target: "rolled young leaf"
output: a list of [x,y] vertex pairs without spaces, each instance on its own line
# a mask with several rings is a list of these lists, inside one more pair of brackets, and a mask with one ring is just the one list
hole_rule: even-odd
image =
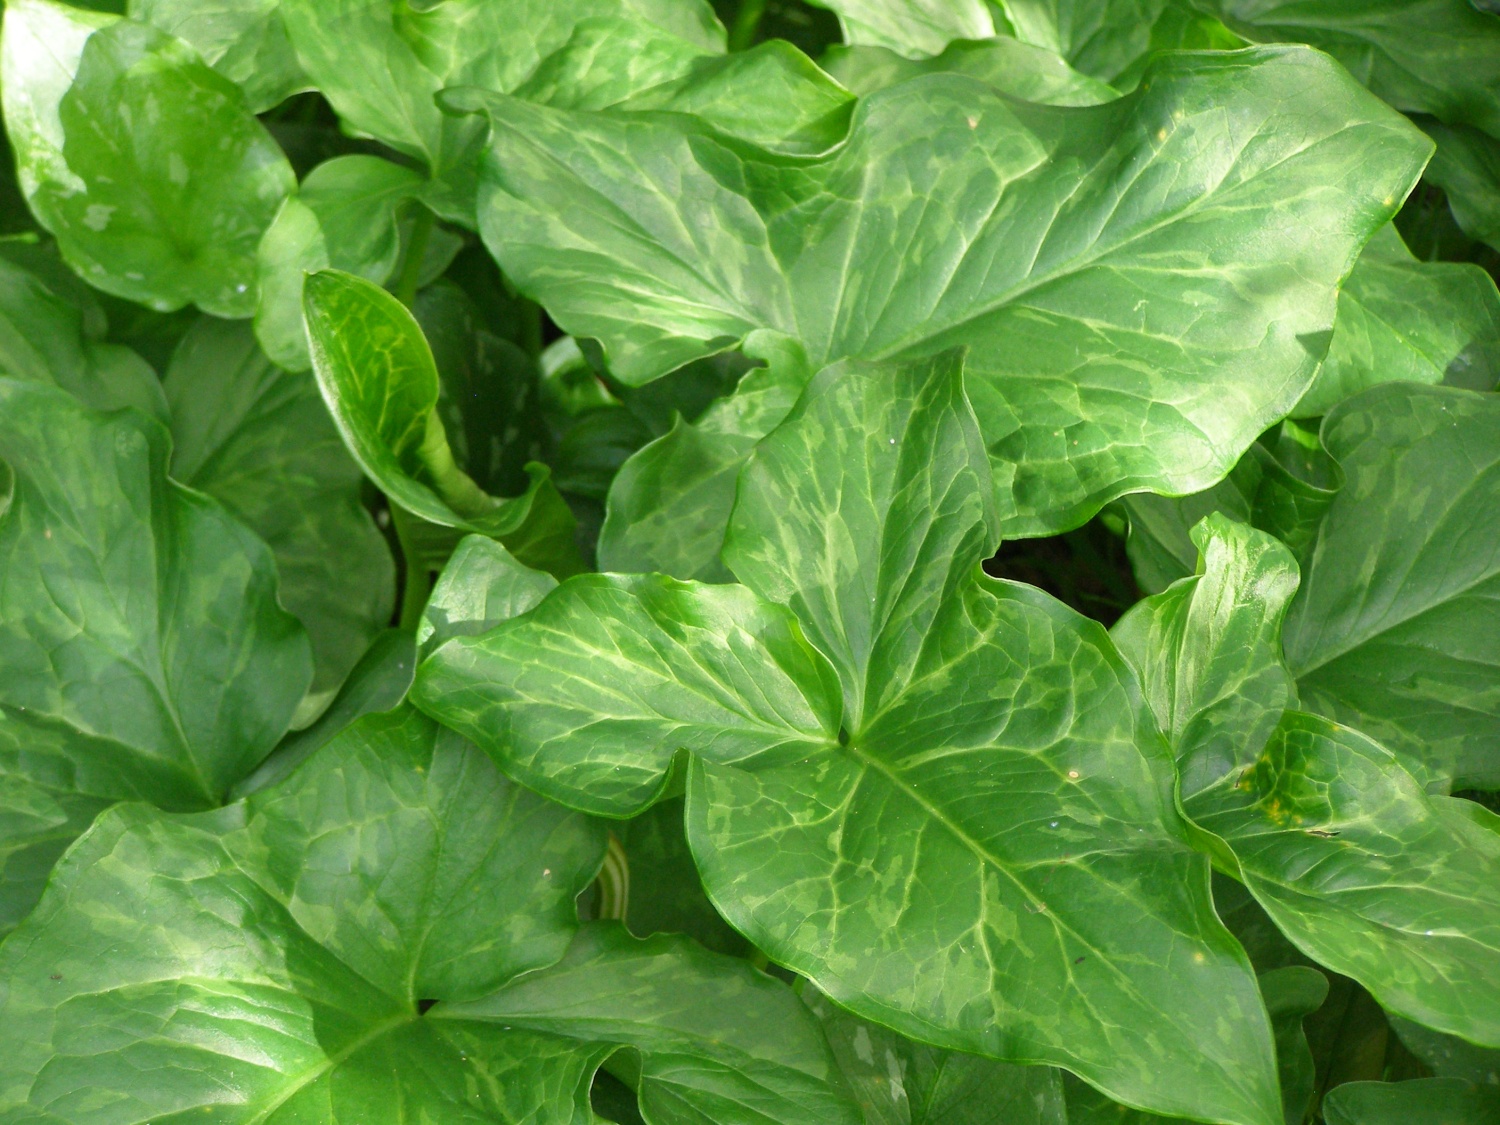
[[0,886],[0,926],[12,926],[33,905],[54,859],[101,807],[118,800],[145,800],[171,810],[208,809],[264,758],[285,730],[312,677],[312,660],[304,630],[277,603],[276,570],[270,551],[216,502],[167,479],[170,439],[159,423],[135,412],[94,413],[56,387],[0,379],[0,460],[6,485],[0,519],[0,570],[5,576],[0,613],[0,768],[5,790],[5,877]]
[[288,198],[258,246],[257,262],[260,293],[255,315],[255,333],[269,356],[282,367],[299,371],[311,368],[302,310],[304,274],[332,267],[384,285],[397,270],[401,248],[398,217],[420,195],[425,182],[416,171],[370,155],[349,155],[328,160],[310,171],[295,195]]
[[1292,407],[1314,377],[1332,329],[1337,289],[1365,241],[1400,205],[1431,149],[1427,140],[1323,57],[1301,49],[1262,49],[1237,53],[1163,55],[1135,95],[1086,109],[1025,106],[961,75],[931,75],[863,98],[845,142],[815,159],[757,149],[683,115],[562,112],[490,95],[493,134],[482,171],[480,228],[500,264],[572,334],[601,339],[612,373],[627,383],[644,383],[696,357],[730,348],[756,329],[773,328],[802,342],[812,370],[842,358],[907,359],[968,345],[970,382],[1008,535],[1043,535],[1074,526],[1124,491],[1196,492],[1224,475],[1255,436]]
[[1281,655],[1282,625],[1299,580],[1296,564],[1282,542],[1215,512],[1192,529],[1192,538],[1200,553],[1199,573],[1136,605],[1112,628],[1111,637],[1140,675],[1144,693],[1177,757],[1180,792],[1185,800],[1232,779],[1254,761],[1296,698],[1295,686]]
[[437,527],[484,534],[507,544],[521,559],[565,575],[580,570],[572,516],[540,464],[527,467],[531,486],[518,498],[496,498],[483,491],[456,463],[437,409],[441,384],[433,356],[418,324],[400,302],[374,284],[348,274],[327,270],[309,276],[304,287],[304,311],[315,373],[325,401],[349,449],[365,471],[394,503]]
[[57,238],[65,258],[89,283],[116,295],[169,311],[190,303],[221,317],[248,317],[255,308],[255,249],[295,179],[282,150],[252,115],[239,88],[208,67],[186,44],[145,24],[84,12],[45,0],[23,0],[6,6],[0,62],[6,122],[26,197],[39,222]]

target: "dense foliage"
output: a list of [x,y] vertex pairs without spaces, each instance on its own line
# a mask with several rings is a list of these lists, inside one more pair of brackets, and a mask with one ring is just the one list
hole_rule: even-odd
[[1500,1120],[1500,175],[1500,12],[1480,0],[699,0],[6,0],[0,66],[7,145],[0,252],[0,934],[0,1124],[645,1123],[652,1125],[1098,1125],[1184,1118],[1235,1125],[1496,1125]]

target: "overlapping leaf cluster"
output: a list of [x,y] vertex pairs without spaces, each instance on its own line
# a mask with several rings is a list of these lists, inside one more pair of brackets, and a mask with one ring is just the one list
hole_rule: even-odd
[[[0,1121],[58,1125],[430,1121],[772,1125],[1055,1125],[1184,1118],[1237,1125],[1491,1123],[1500,1109],[1500,515],[1500,296],[1489,273],[1500,234],[1500,14],[1468,0],[826,0],[826,7],[685,0],[129,0],[128,6],[8,0],[0,42],[0,96],[15,167],[0,244],[0,928]],[[1004,572],[1003,545],[1089,525],[1124,542],[1142,597],[1109,627]]]

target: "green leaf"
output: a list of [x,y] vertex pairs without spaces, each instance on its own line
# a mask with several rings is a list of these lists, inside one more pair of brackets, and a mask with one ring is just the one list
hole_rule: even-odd
[[91,285],[165,311],[191,303],[219,316],[246,317],[255,310],[255,248],[295,181],[282,151],[251,113],[238,87],[208,67],[187,45],[147,25],[80,12],[46,0],[21,0],[7,5],[0,62],[6,120],[25,195],[39,222],[57,238],[64,257]]
[[639,1061],[627,1065],[645,1119],[664,1123],[719,1122],[731,1125],[858,1125],[859,1114],[843,1090],[818,1024],[785,986],[753,970],[742,961],[708,953],[684,938],[660,936],[642,941],[632,938],[619,925],[586,925],[559,965],[522,978],[484,999],[434,1008],[434,1024],[461,1020],[564,1039],[576,1050],[630,1048]]
[[161,425],[135,412],[96,415],[56,388],[0,379],[0,460],[9,486],[0,520],[0,572],[5,573],[0,632],[0,774],[4,776],[5,880],[0,886],[0,924],[13,924],[33,904],[46,869],[98,809],[117,799],[147,800],[169,809],[202,809],[218,803],[227,788],[262,760],[284,731],[307,687],[312,671],[307,641],[297,621],[277,606],[275,568],[267,548],[212,500],[166,479],[170,442]]
[[1388,384],[1345,403],[1323,423],[1322,442],[1342,467],[1348,482],[1333,499],[1311,553],[1300,595],[1287,620],[1286,659],[1298,682],[1304,707],[1358,728],[1383,742],[1431,788],[1500,787],[1500,601],[1500,558],[1492,528],[1500,525],[1500,398],[1456,389]]
[[685,37],[657,24],[630,17],[592,17],[579,21],[565,43],[544,57],[528,77],[510,92],[529,101],[573,109],[603,109],[682,77],[699,61],[714,56],[706,53],[704,44]]
[[262,113],[309,85],[289,41],[281,13],[281,0],[235,0],[231,3],[206,5],[195,0],[129,0],[128,14],[190,44],[215,70],[241,87],[253,112]]
[[401,211],[421,193],[424,181],[417,172],[371,155],[348,155],[323,162],[309,173],[295,196],[287,199],[258,247],[259,300],[255,315],[256,334],[270,358],[289,370],[305,371],[312,365],[302,318],[303,275],[332,267],[383,285],[393,277],[400,259],[401,245],[398,221]]
[[845,724],[852,730],[869,727],[910,689],[925,640],[939,613],[970,585],[976,561],[991,554],[998,541],[997,518],[988,503],[984,445],[963,388],[963,353],[951,352],[889,372],[872,372],[854,363],[821,372],[785,423],[761,444],[742,472],[724,552],[725,562],[739,579],[762,596],[791,607],[811,641],[837,668],[843,691]]
[[1460,1078],[1479,1086],[1486,1086],[1500,1093],[1500,1051],[1481,1048],[1456,1037],[1445,1035],[1399,1017],[1390,1017],[1390,1024],[1405,1046],[1438,1077]]
[[1174,49],[1226,50],[1241,47],[1245,43],[1216,20],[1193,10],[1189,5],[1170,0],[1002,0],[1001,5],[1018,38],[1061,56],[1080,71],[1125,90],[1134,86],[1140,77],[1151,51]]
[[458,638],[440,648],[420,666],[412,697],[420,706],[503,758],[507,772],[539,792],[599,815],[631,817],[657,799],[679,748],[733,762],[753,756],[800,757],[838,737],[839,704],[834,673],[807,642],[792,615],[736,585],[708,586],[651,575],[580,575],[570,579],[532,611],[476,638]]
[[1148,698],[1179,759],[1183,808],[1193,821],[1228,845],[1227,863],[1291,940],[1316,961],[1359,981],[1388,1009],[1479,1042],[1500,1043],[1500,984],[1487,969],[1500,952],[1500,832],[1461,815],[1466,802],[1429,797],[1391,752],[1355,731],[1285,707],[1295,699],[1279,646],[1282,617],[1295,587],[1296,565],[1276,540],[1215,515],[1194,530],[1203,554],[1201,573],[1142,603],[1116,625],[1116,638],[1142,677]]
[[423,657],[452,637],[478,635],[535,607],[559,584],[550,574],[523,566],[499,543],[484,536],[470,535],[459,543],[433,590],[418,627],[416,641]]
[[1254,761],[1296,697],[1294,683],[1281,658],[1282,623],[1298,584],[1298,569],[1289,551],[1274,538],[1214,512],[1193,528],[1191,537],[1200,554],[1198,573],[1137,604],[1112,628],[1111,637],[1141,678],[1144,695],[1168,737],[1177,760],[1181,796],[1186,800],[1234,776]]
[[1276,1038],[1278,1069],[1282,1089],[1283,1111],[1286,1125],[1301,1125],[1306,1119],[1315,1091],[1315,1062],[1303,1026],[1303,1019],[1319,1010],[1329,993],[1328,979],[1319,971],[1305,966],[1290,966],[1261,974],[1259,982]]
[[1500,992],[1491,970],[1500,947],[1500,901],[1495,874],[1500,868],[1500,835],[1465,818],[1452,799],[1428,796],[1391,753],[1358,733],[1311,715],[1290,711],[1252,767],[1233,784],[1185,802],[1190,817],[1230,843],[1248,887],[1290,938],[1316,960],[1363,983],[1386,1008],[1434,1027],[1489,1045],[1500,1045]]
[[[992,544],[984,453],[953,354],[895,370],[850,366],[824,373],[742,473],[727,559],[764,596],[784,598],[801,619],[739,586],[700,586],[658,577],[583,576],[566,582],[529,614],[476,639],[451,641],[421,666],[413,697],[424,709],[476,739],[523,782],[575,807],[622,816],[657,799],[679,751],[688,751],[687,833],[711,900],[738,931],[854,1012],[935,1045],[1011,1060],[1065,1064],[1126,1101],[1246,1123],[1277,1120],[1269,1033],[1245,957],[1211,912],[1206,862],[1190,850],[1171,802],[1171,763],[1129,672],[1101,630],[1032,589],[985,579],[976,566]],[[1149,1025],[1150,1037],[1113,1033]],[[1126,932],[1112,919],[1138,919]]]
[[270,546],[276,559],[281,603],[304,624],[312,643],[316,669],[311,690],[314,703],[330,698],[363,652],[390,619],[394,595],[394,566],[387,543],[361,502],[362,473],[347,454],[309,373],[292,374],[275,367],[258,348],[248,324],[203,318],[189,331],[174,355],[163,384],[172,410],[173,477],[217,499]]
[[668,433],[643,447],[623,464],[611,485],[598,551],[601,568],[624,572],[658,571],[685,580],[728,581],[731,575],[719,560],[739,472],[756,443],[784,419],[812,376],[804,352],[793,339],[763,330],[746,338],[744,353],[767,364],[745,374],[734,392],[710,406],[695,424],[679,419]]
[[1312,386],[1292,412],[1299,417],[1321,417],[1346,398],[1378,383],[1401,381],[1431,384],[1445,383],[1483,391],[1492,390],[1500,380],[1500,296],[1491,277],[1476,265],[1417,261],[1393,227],[1385,227],[1369,242],[1340,294],[1334,332],[1327,359]]
[[289,733],[255,771],[230,790],[230,798],[238,799],[279,783],[323,746],[364,715],[391,710],[402,702],[411,684],[417,661],[417,651],[411,633],[393,628],[380,633],[355,665],[334,699],[317,719],[306,727]]
[[592,876],[604,844],[599,828],[508,783],[472,746],[406,708],[361,721],[278,787],[219,812],[171,817],[135,804],[113,810],[69,853],[43,902],[0,953],[8,983],[2,1014],[19,1038],[0,1064],[0,1102],[13,1112],[80,1124],[112,1122],[126,1106],[132,1120],[211,1110],[246,1118],[394,1121],[416,1119],[573,1120],[602,1052],[549,1035],[420,1016],[424,999],[469,1000],[564,955],[577,924],[572,900]]
[[674,797],[662,800],[616,828],[627,861],[629,874],[624,923],[638,938],[657,933],[684,933],[712,951],[740,957],[748,953],[748,942],[721,918],[705,894],[684,831],[684,798]]
[[529,466],[530,486],[519,498],[496,498],[483,491],[455,461],[438,410],[440,379],[431,350],[414,318],[395,298],[370,282],[328,269],[309,276],[305,284],[304,309],[314,368],[324,399],[348,447],[367,474],[395,504],[441,529],[453,529],[443,557],[463,532],[476,532],[502,541],[523,561],[566,574],[579,569],[572,515],[550,481],[545,466]]
[[[472,161],[483,138],[483,125],[473,119],[444,116],[433,99],[441,89],[463,85],[509,93],[527,80],[552,53],[564,48],[586,20],[644,21],[698,46],[704,54],[724,51],[723,31],[705,0],[450,0],[413,6],[401,0],[282,0],[281,10],[300,61],[316,87],[327,97],[347,127],[423,161],[440,184],[428,201],[446,218],[472,223]],[[662,76],[648,68],[641,77],[654,83]],[[616,58],[630,58],[627,44]]]
[[1287,412],[1312,381],[1332,327],[1337,288],[1364,241],[1396,210],[1430,151],[1427,141],[1323,57],[1304,50],[1266,49],[1237,54],[1163,55],[1137,94],[1087,109],[1027,106],[960,75],[932,75],[862,98],[846,141],[819,158],[794,158],[735,141],[690,116],[559,111],[491,95],[492,140],[481,174],[480,231],[505,272],[541,301],[566,332],[601,339],[613,375],[637,385],[769,327],[801,341],[813,371],[841,358],[920,358],[961,344],[970,347],[969,386],[985,436],[1008,535],[1048,534],[1077,524],[1124,491],[1195,492],[1223,476],[1258,433]]
[[[1326,976],[1316,970],[1301,965],[1268,971],[1258,978],[1275,1034],[1278,1069],[1281,1078],[1284,1125],[1304,1125],[1314,1092],[1314,1061],[1303,1026],[1303,1018],[1318,1010],[1330,990]],[[1173,1119],[1133,1110],[1110,1101],[1077,1080],[1064,1075],[1068,1125],[1168,1125]]]
[[695,61],[685,75],[641,91],[617,104],[618,111],[660,111],[690,114],[732,136],[779,152],[815,155],[838,143],[847,132],[855,98],[798,49],[783,41],[775,40],[725,56],[707,56]]
[[884,47],[911,58],[938,54],[954,39],[983,39],[994,35],[997,30],[989,6],[982,0],[815,0],[819,5],[834,10],[838,15],[845,44]]
[[1475,128],[1424,120],[1421,127],[1438,145],[1425,176],[1444,190],[1454,217],[1467,234],[1500,250],[1500,140]]
[[441,385],[437,409],[457,460],[478,486],[493,494],[508,495],[525,492],[531,483],[527,464],[543,460],[551,447],[539,396],[537,364],[527,352],[495,331],[499,327],[458,284],[445,278],[417,292],[411,310],[431,348]]
[[802,1000],[819,1018],[839,1066],[859,1102],[866,1125],[1067,1125],[1069,1119],[1064,1101],[1060,1071],[1050,1067],[1022,1066],[920,1044],[836,1007],[811,985],[803,988]]
[[1208,514],[1218,512],[1278,537],[1304,564],[1325,515],[1343,481],[1342,471],[1323,450],[1315,434],[1288,420],[1253,445],[1226,479],[1204,492],[1178,498],[1139,494],[1126,497],[1121,502],[1129,521],[1128,552],[1137,581],[1147,591],[1160,592],[1176,580],[1193,574],[1198,552],[1190,534],[1193,527]]
[[1113,88],[1073,69],[1059,55],[1006,36],[995,36],[986,40],[954,42],[930,59],[912,60],[884,47],[834,47],[822,62],[832,76],[861,96],[930,73],[954,73],[970,76],[1010,96],[1050,105],[1076,106],[1102,104],[1120,96]]
[[1363,1081],[1344,1084],[1329,1092],[1323,1103],[1323,1112],[1328,1125],[1500,1125],[1500,1096],[1456,1079],[1432,1078],[1393,1083]]
[[1214,13],[1238,33],[1255,42],[1305,42],[1331,54],[1380,97],[1403,111],[1426,113],[1448,122],[1472,124],[1500,137],[1500,18],[1471,4],[1449,0],[1402,0],[1396,3],[1342,3],[1337,0],[1198,0],[1199,6]]
[[9,259],[0,256],[0,374],[63,387],[87,405],[101,411],[133,406],[165,422],[168,411],[159,379],[149,365],[128,347],[102,342],[102,324],[91,324],[90,310],[76,301],[67,289]]

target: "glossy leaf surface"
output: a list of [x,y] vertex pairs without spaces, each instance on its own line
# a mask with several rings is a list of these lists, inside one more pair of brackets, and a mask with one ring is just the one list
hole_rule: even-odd
[[1500,380],[1500,297],[1491,278],[1476,266],[1456,263],[1417,261],[1393,228],[1381,230],[1362,254],[1339,297],[1338,312],[1329,354],[1315,381],[1293,412],[1297,417],[1320,417],[1357,392],[1382,382],[1444,383],[1481,391],[1492,391]]
[[1381,3],[1342,4],[1334,0],[1207,0],[1201,6],[1215,13],[1234,29],[1253,41],[1303,41],[1330,53],[1379,96],[1402,110],[1427,113],[1446,121],[1472,124],[1500,136],[1500,18],[1476,5],[1446,0],[1398,0]]
[[1215,515],[1194,532],[1204,554],[1201,577],[1184,580],[1134,609],[1115,627],[1122,649],[1141,671],[1151,701],[1180,761],[1183,810],[1226,845],[1233,857],[1225,859],[1287,936],[1311,957],[1365,985],[1386,1008],[1481,1043],[1500,1041],[1500,993],[1485,966],[1493,964],[1500,939],[1500,832],[1464,815],[1465,801],[1429,796],[1392,753],[1358,732],[1285,707],[1294,696],[1278,643],[1282,616],[1295,586],[1296,566],[1276,540]]
[[951,41],[958,39],[982,39],[994,35],[997,30],[989,6],[982,0],[820,0],[821,5],[832,9],[838,14],[845,42],[852,45],[884,47],[910,57],[939,54]]
[[476,534],[463,538],[433,589],[415,638],[424,656],[452,637],[483,634],[499,624],[532,609],[558,585],[552,575],[523,566],[498,542]]
[[214,69],[241,87],[253,112],[262,113],[308,85],[289,40],[282,16],[280,0],[234,0],[228,3],[206,4],[190,0],[129,0],[128,14],[190,44]]
[[1500,630],[1494,593],[1500,580],[1500,540],[1492,533],[1500,514],[1500,399],[1452,389],[1390,384],[1346,403],[1323,425],[1323,441],[1348,479],[1328,510],[1306,568],[1302,591],[1287,621],[1286,652],[1305,707],[1346,723],[1384,742],[1431,788],[1500,785]]
[[531,76],[549,55],[566,47],[573,36],[589,34],[589,21],[646,22],[709,53],[723,50],[723,31],[704,0],[504,0],[456,0],[416,6],[397,0],[282,0],[281,9],[298,56],[312,80],[349,126],[424,162],[432,174],[449,182],[446,198],[433,201],[447,217],[472,222],[472,160],[483,132],[478,121],[444,116],[433,98],[441,89],[463,85],[509,93]]
[[796,342],[772,332],[756,332],[746,339],[744,353],[767,364],[744,375],[734,392],[711,405],[694,424],[678,419],[668,433],[643,447],[621,466],[609,490],[607,512],[599,540],[599,561],[603,570],[656,571],[686,580],[725,581],[731,578],[720,557],[739,473],[754,446],[787,416],[811,377],[805,353]]
[[913,60],[883,47],[852,47],[832,50],[822,63],[836,79],[862,96],[924,74],[953,73],[970,76],[1016,98],[1051,105],[1075,106],[1100,104],[1118,98],[1119,92],[1101,82],[1072,69],[1059,55],[1003,35],[982,40],[956,42],[929,59]]
[[596,924],[584,928],[561,962],[542,973],[525,976],[487,997],[467,1003],[444,1005],[434,1011],[435,1022],[470,1020],[510,1030],[554,1036],[578,1044],[574,1049],[631,1047],[639,1055],[638,1090],[641,1111],[647,1120],[669,1123],[721,1122],[735,1125],[858,1125],[859,1114],[844,1092],[817,1023],[788,988],[737,960],[709,953],[682,937],[659,936],[642,941],[630,937],[621,926]]
[[360,500],[362,473],[346,452],[310,373],[291,374],[274,366],[259,349],[247,324],[203,318],[183,337],[163,382],[172,411],[173,478],[216,498],[272,548],[278,569],[280,601],[304,624],[312,643],[316,669],[311,691],[327,699],[390,618],[394,596],[394,568],[389,547]]
[[56,236],[65,258],[91,285],[167,311],[191,303],[219,316],[248,316],[255,307],[255,249],[281,202],[294,186],[292,171],[279,147],[251,114],[238,87],[208,67],[186,44],[145,24],[78,11],[47,0],[26,0],[7,6],[0,63],[7,128],[16,151],[22,187],[39,222]]
[[269,551],[216,502],[167,480],[168,436],[158,423],[136,413],[95,414],[58,389],[27,382],[0,379],[0,451],[10,488],[0,525],[0,568],[4,573],[0,661],[7,671],[0,689],[0,765],[4,779],[6,857],[0,923],[12,926],[31,906],[55,857],[103,805],[122,799],[146,800],[170,809],[201,809],[218,803],[227,788],[256,765],[279,739],[310,682],[312,667],[306,636],[276,601],[276,571]]
[[530,487],[522,496],[506,499],[488,495],[457,465],[437,409],[441,384],[431,350],[414,318],[396,299],[369,282],[334,270],[309,276],[305,286],[304,307],[315,372],[324,398],[353,456],[393,502],[431,524],[461,532],[479,532],[508,544],[525,560],[569,574],[578,568],[573,518],[540,465],[530,471]]
[[[989,581],[975,571],[991,535],[985,457],[955,354],[896,370],[828,370],[744,470],[726,558],[765,597],[785,599],[798,618],[738,586],[695,586],[659,578],[581,577],[567,581],[534,611],[476,639],[451,642],[423,664],[413,696],[421,706],[480,741],[517,777],[572,806],[623,815],[656,798],[679,749],[689,751],[688,836],[714,905],[761,948],[858,1013],[932,1043],[1014,1060],[1060,1062],[1128,1101],[1246,1121],[1274,1120],[1270,1039],[1244,956],[1211,914],[1204,861],[1190,851],[1171,803],[1167,754],[1130,675],[1101,630],[1029,588]],[[1190,1054],[1108,1033],[1143,1021],[1196,1044]],[[1184,1005],[1183,975],[1197,982],[1187,995],[1213,1000]]]
[[1110,498],[1138,488],[1187,493],[1217,480],[1259,431],[1286,411],[1310,384],[1332,326],[1336,287],[1364,241],[1403,198],[1427,154],[1427,142],[1325,60],[1302,50],[1265,50],[1163,57],[1138,94],[1087,110],[1022,106],[963,76],[941,75],[899,85],[862,99],[847,140],[822,158],[790,158],[734,142],[687,118],[565,112],[492,98],[493,138],[482,176],[480,227],[502,267],[542,301],[566,331],[602,340],[613,372],[629,384],[649,381],[695,357],[729,348],[757,328],[775,328],[801,341],[813,369],[843,357],[913,357],[967,344],[971,384],[1009,534],[1042,534],[1079,523]]

